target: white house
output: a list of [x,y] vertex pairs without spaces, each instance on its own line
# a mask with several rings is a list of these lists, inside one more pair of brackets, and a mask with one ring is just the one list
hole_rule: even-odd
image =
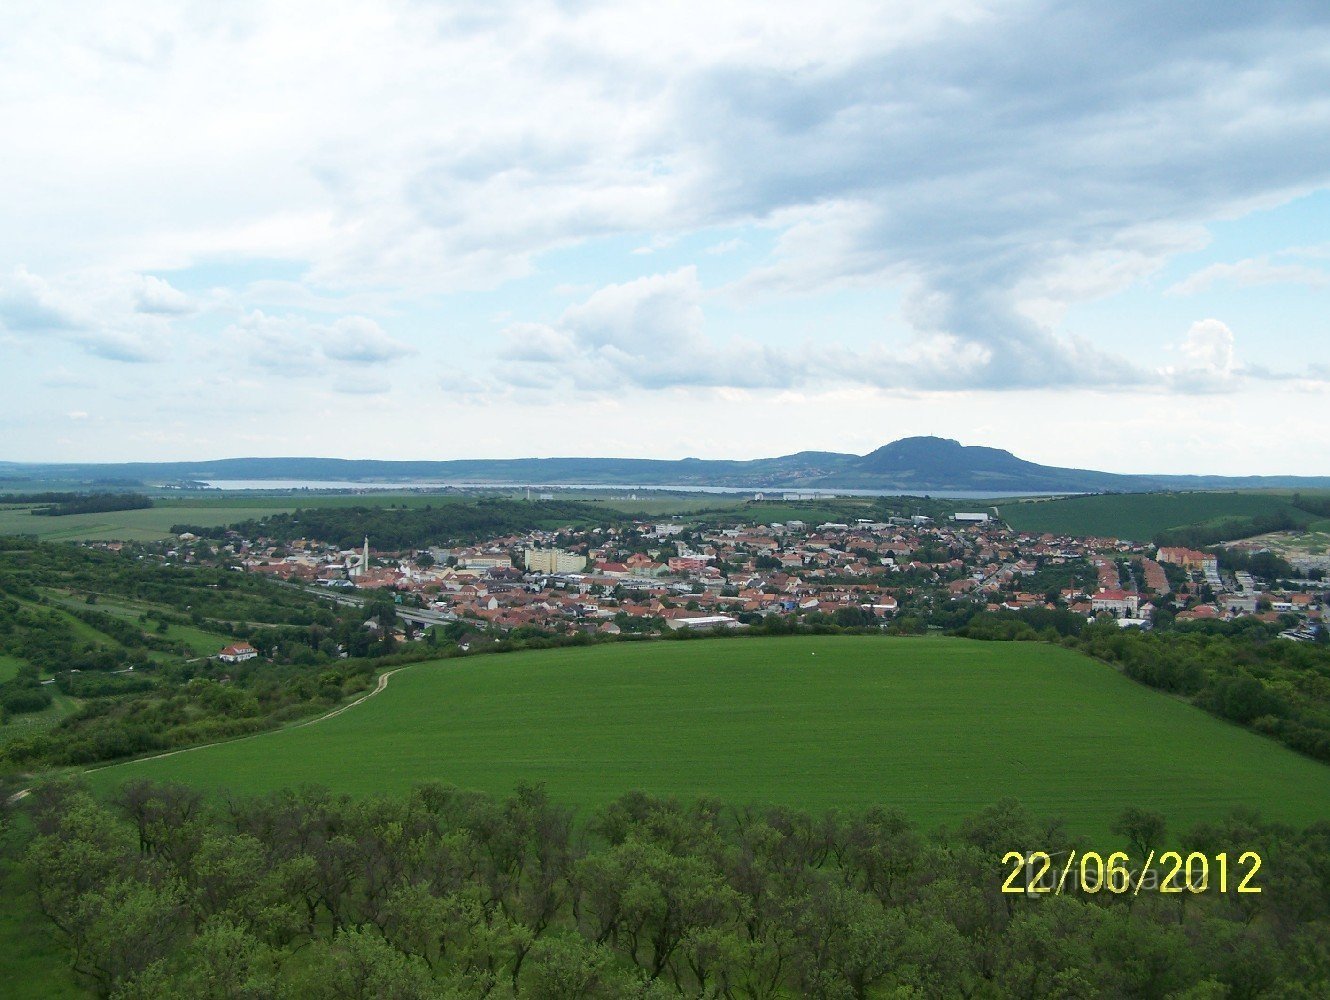
[[241,642],[223,648],[216,657],[226,663],[239,663],[257,657],[258,653],[256,649],[247,643]]

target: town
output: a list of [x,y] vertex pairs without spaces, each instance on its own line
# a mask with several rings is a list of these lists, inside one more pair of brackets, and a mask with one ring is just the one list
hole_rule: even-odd
[[365,592],[384,591],[399,605],[396,637],[409,641],[431,625],[469,625],[459,645],[516,630],[604,635],[742,629],[776,616],[791,621],[911,633],[960,611],[1019,612],[1037,608],[1112,619],[1125,628],[1149,629],[1161,622],[1256,620],[1283,626],[1282,638],[1312,642],[1324,626],[1326,558],[1282,562],[1249,543],[1232,543],[1232,569],[1213,553],[1118,540],[1014,532],[989,514],[958,512],[943,520],[922,516],[809,524],[797,520],[716,528],[681,520],[637,521],[630,526],[524,532],[456,546],[381,552],[368,537],[357,551],[305,539],[282,542],[228,531],[216,553],[191,533],[183,533],[163,552],[168,561],[194,562],[198,544],[239,570],[325,591],[329,599],[354,604]]

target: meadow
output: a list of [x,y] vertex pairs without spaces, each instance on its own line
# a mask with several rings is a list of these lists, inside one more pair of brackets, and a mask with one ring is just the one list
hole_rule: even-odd
[[429,779],[504,795],[520,781],[544,781],[553,797],[586,811],[632,788],[689,799],[710,794],[731,803],[779,803],[812,810],[880,803],[895,806],[923,824],[952,823],[1005,796],[1017,797],[1037,814],[1063,816],[1076,831],[1101,837],[1124,806],[1157,809],[1175,830],[1243,805],[1298,826],[1330,818],[1330,768],[1128,680],[1109,666],[1055,646],[936,638],[796,637],[621,644],[432,661],[401,669],[381,695],[324,722],[91,772],[89,780],[103,790],[133,778],[180,781],[206,789],[252,793],[308,782],[357,795],[398,792]]
[[1187,492],[1093,495],[1042,500],[1032,499],[1001,503],[998,508],[1002,519],[1015,530],[1077,536],[1113,537],[1147,542],[1160,531],[1234,516],[1246,517],[1287,512],[1300,522],[1309,520],[1309,515],[1290,506],[1288,492],[1265,491],[1261,492]]

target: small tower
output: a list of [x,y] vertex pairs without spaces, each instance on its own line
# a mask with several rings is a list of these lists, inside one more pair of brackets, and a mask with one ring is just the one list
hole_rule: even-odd
[[357,556],[347,555],[347,575],[351,578],[357,578],[363,575],[369,569],[369,546],[367,536],[364,543],[363,553]]

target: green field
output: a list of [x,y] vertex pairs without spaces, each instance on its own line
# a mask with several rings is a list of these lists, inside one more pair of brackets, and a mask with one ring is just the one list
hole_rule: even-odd
[[23,664],[23,661],[10,655],[0,654],[0,682],[8,681],[16,677],[20,668]]
[[268,514],[293,511],[297,505],[268,498],[264,506],[252,506],[229,502],[183,504],[163,503],[144,509],[49,517],[32,516],[29,507],[0,507],[0,534],[21,534],[34,535],[44,541],[96,541],[101,540],[152,541],[168,537],[170,526],[180,523],[218,526]]
[[1159,531],[1234,516],[1249,516],[1287,511],[1301,521],[1310,516],[1290,506],[1287,492],[1187,492],[1179,493],[1113,494],[1001,503],[998,509],[1003,520],[1018,532],[1042,532],[1079,536],[1112,537],[1148,542]]
[[249,793],[312,781],[354,794],[392,793],[430,779],[503,794],[521,780],[544,781],[557,799],[586,809],[634,788],[687,798],[715,794],[730,802],[777,802],[812,809],[880,803],[898,806],[922,822],[952,822],[1007,795],[1017,797],[1039,814],[1064,816],[1080,832],[1104,836],[1113,817],[1128,804],[1158,809],[1175,829],[1243,805],[1297,825],[1330,817],[1330,768],[1128,680],[1109,667],[1059,647],[946,639],[799,637],[612,645],[437,661],[405,667],[382,694],[328,721],[162,758],[109,767],[89,776],[102,789],[139,776]]

